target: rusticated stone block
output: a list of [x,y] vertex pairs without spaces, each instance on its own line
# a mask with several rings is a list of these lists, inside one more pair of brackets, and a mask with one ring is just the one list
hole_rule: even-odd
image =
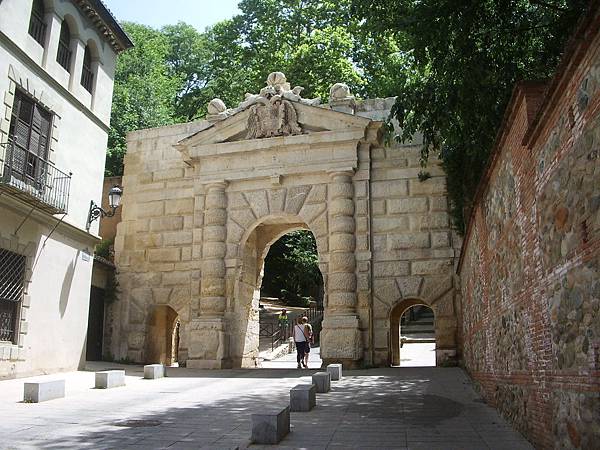
[[252,414],[252,430],[251,441],[255,444],[277,444],[290,432],[290,406],[282,408],[275,408],[258,413]]
[[298,411],[303,412],[310,411],[316,404],[316,386],[313,384],[302,384],[296,386],[290,390],[290,405],[291,411]]
[[108,371],[95,372],[95,389],[105,389],[123,386],[125,386],[125,370],[108,370]]
[[52,380],[54,381],[34,382],[24,383],[24,402],[37,403],[65,397],[65,380]]

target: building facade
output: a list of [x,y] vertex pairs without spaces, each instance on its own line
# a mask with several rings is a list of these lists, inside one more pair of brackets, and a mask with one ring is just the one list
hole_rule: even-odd
[[86,229],[90,201],[100,202],[116,58],[118,53],[133,45],[100,0],[1,0],[0,5],[0,136],[0,377],[11,377],[78,368],[84,359],[85,340],[94,244],[98,242],[96,222]]
[[130,133],[125,163],[123,208],[115,242],[120,298],[111,305],[113,320],[112,354],[116,357],[141,362],[168,361],[173,325],[180,323],[179,362],[193,368],[252,367],[258,365],[258,310],[263,264],[270,245],[287,232],[299,229],[311,230],[316,240],[325,289],[321,355],[325,361],[344,362],[348,367],[389,365],[398,359],[399,317],[409,307],[420,303],[431,306],[435,314],[437,362],[441,364],[456,358],[456,332],[454,263],[460,243],[450,230],[445,176],[439,164],[432,160],[427,168],[420,167],[420,139],[406,145],[386,142],[383,124],[395,99],[355,100],[344,84],[333,85],[328,105],[300,97],[300,88],[292,89],[282,73],[270,73],[265,88],[230,110],[218,98],[209,103],[207,120]]

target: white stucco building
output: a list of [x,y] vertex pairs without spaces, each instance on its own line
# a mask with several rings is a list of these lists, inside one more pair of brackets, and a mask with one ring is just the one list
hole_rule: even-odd
[[116,58],[118,53],[133,45],[101,0],[0,0],[0,346],[0,378],[76,369],[84,359],[93,249],[97,241],[97,221],[86,231],[87,218],[91,199],[100,205]]

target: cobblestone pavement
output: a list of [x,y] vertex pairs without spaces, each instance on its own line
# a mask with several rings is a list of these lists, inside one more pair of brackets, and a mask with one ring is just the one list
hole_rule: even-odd
[[67,387],[66,398],[38,404],[21,403],[24,379],[0,381],[0,449],[186,449],[282,448],[287,449],[462,449],[532,449],[529,444],[474,393],[467,376],[459,368],[398,368],[345,371],[343,380],[333,383],[331,392],[317,395],[317,407],[310,412],[291,414],[292,432],[277,446],[250,445],[250,414],[267,406],[282,405],[289,403],[289,389],[297,384],[309,382],[313,371],[283,368],[218,371],[206,371],[177,368],[169,369],[169,377],[158,380],[143,380],[141,366],[121,366],[109,363],[87,363],[90,370],[125,367],[127,371],[127,386],[108,390],[93,390],[94,373],[82,371],[44,376],[36,379],[66,379]]

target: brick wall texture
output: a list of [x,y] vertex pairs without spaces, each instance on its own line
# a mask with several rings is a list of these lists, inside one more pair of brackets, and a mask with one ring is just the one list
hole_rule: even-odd
[[581,23],[567,50],[554,78],[546,84],[523,83],[516,87],[494,150],[491,163],[478,192],[463,246],[459,270],[462,294],[460,339],[464,364],[489,403],[493,404],[538,448],[599,449],[600,445],[600,41],[599,32],[600,16],[597,9]]

